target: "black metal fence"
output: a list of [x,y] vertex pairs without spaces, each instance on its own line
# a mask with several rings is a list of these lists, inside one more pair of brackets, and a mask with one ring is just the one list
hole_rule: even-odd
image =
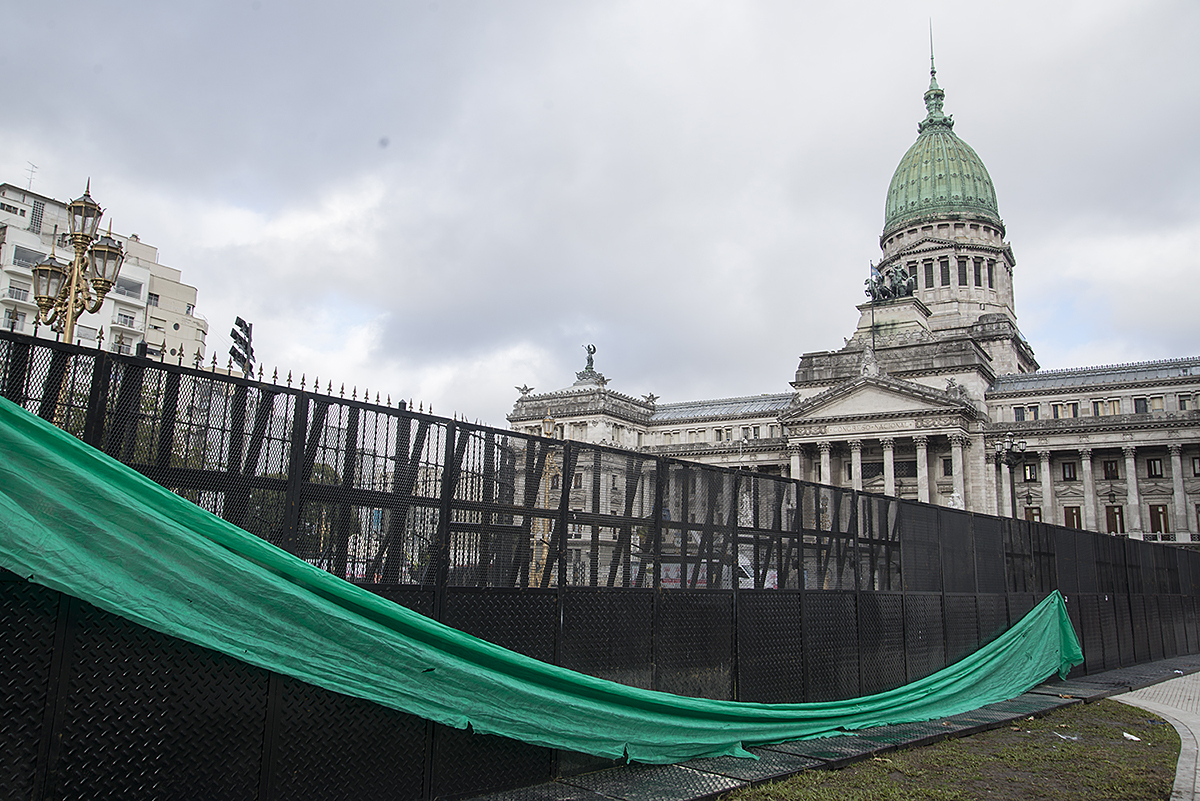
[[[627,684],[695,696],[769,702],[833,700],[882,691],[930,674],[990,641],[1055,588],[1064,593],[1091,672],[1200,650],[1196,599],[1200,588],[1200,553],[1171,547],[971,513],[577,442],[537,438],[345,397],[0,333],[0,392],[208,510],[321,567],[441,622],[533,657]],[[90,797],[447,798],[535,782],[605,764],[601,760],[447,728],[299,682],[142,628],[79,601],[5,575],[0,580],[0,664],[6,713],[0,718],[0,784],[22,798]]]

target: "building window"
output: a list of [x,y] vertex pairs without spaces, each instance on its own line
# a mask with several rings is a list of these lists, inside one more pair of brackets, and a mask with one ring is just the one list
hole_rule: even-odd
[[1038,479],[1038,464],[1035,462],[1025,462],[1023,465],[1024,482],[1036,482]]
[[741,431],[741,435],[744,441],[750,439],[750,427],[742,427]]
[[[907,271],[912,278],[915,284],[918,280],[918,266],[916,261],[909,261],[906,266]],[[919,286],[915,288],[920,288]]]
[[751,435],[753,439],[760,439],[760,428],[761,427],[757,426],[752,427],[752,431]]
[[1188,411],[1190,407],[1190,395],[1178,395],[1178,411]]
[[1081,511],[1081,507],[1075,506],[1064,507],[1064,526],[1068,528],[1079,529],[1083,529]]
[[958,261],[958,286],[968,286],[968,261],[964,258],[960,258]]
[[16,332],[23,332],[26,319],[26,313],[22,312],[15,312],[15,310],[5,307],[3,329]]
[[948,258],[939,259],[940,275],[940,285],[945,287],[950,285],[950,267]]
[[769,438],[775,438],[777,435],[776,426],[771,424],[768,428],[769,435],[768,433]]
[[189,316],[193,316],[195,306],[191,303],[187,303],[185,313]]
[[575,489],[583,489],[583,474],[581,473],[574,474],[573,487]]
[[848,461],[845,465],[845,477],[846,481],[853,481],[853,464]]
[[1200,477],[1200,457],[1192,457],[1192,461],[1193,477]]
[[926,261],[923,263],[925,276],[925,288],[930,289],[934,288],[934,276],[933,261]]
[[1145,414],[1149,412],[1149,410],[1147,398],[1143,397],[1134,398],[1134,414]]
[[615,473],[611,477],[611,489],[619,489],[619,475]]
[[723,430],[718,428],[719,429],[714,429],[715,435],[715,441],[720,442],[723,440]]
[[975,287],[982,287],[982,259],[977,257],[974,261],[974,283]]
[[1106,507],[1106,519],[1107,533],[1112,534],[1125,534],[1125,529],[1123,514],[1123,507],[1118,505],[1111,505]]
[[1062,462],[1062,475],[1063,481],[1073,481],[1077,480],[1077,466],[1075,462]]
[[1026,419],[1029,420],[1035,421],[1039,419],[1039,406],[1035,405],[1026,407]]
[[1014,422],[1021,422],[1025,421],[1025,408],[1021,406],[1017,406],[1013,408]]
[[992,259],[987,262],[987,271],[988,287],[991,289],[995,289],[994,274],[995,263]]
[[953,467],[953,458],[942,458],[943,476],[946,477],[954,476]]
[[1076,401],[1069,403],[1056,403],[1051,405],[1052,415],[1053,419],[1071,418],[1075,418],[1079,416],[1079,405]]
[[1119,469],[1119,462],[1116,460],[1105,460],[1103,463],[1103,474],[1105,480],[1120,480]]
[[1163,478],[1163,463],[1161,458],[1150,458],[1146,460],[1147,474],[1147,478]]
[[559,490],[561,486],[560,476],[556,474],[551,476],[550,485],[551,490]]
[[1029,522],[1041,522],[1042,519],[1040,507],[1034,507],[1026,507],[1025,512],[1025,520]]
[[147,304],[155,307],[159,306],[159,295],[156,293],[147,293]]
[[1160,534],[1166,534],[1170,532],[1168,520],[1167,505],[1160,505],[1152,504],[1149,506],[1150,524],[1150,529],[1151,533]]
[[1093,416],[1102,416],[1117,415],[1121,413],[1120,403],[1120,399],[1111,399],[1107,400],[1101,400],[1093,401]]

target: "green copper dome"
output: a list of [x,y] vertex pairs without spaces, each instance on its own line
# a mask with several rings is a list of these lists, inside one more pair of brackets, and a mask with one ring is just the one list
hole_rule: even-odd
[[918,127],[919,136],[901,160],[892,178],[886,199],[884,238],[909,223],[928,217],[948,217],[981,218],[1002,226],[993,184],[984,164],[972,148],[953,133],[954,120],[942,112],[944,93],[936,82],[936,70],[931,68],[931,84],[924,96],[928,114]]

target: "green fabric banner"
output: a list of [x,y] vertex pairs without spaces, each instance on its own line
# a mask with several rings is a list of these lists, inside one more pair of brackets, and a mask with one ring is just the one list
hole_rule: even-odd
[[456,631],[339,579],[214,516],[4,399],[0,399],[0,565],[34,582],[71,595],[150,628],[310,683],[449,725],[550,747],[652,763],[671,763],[699,756],[746,755],[745,746],[832,735],[846,730],[949,716],[1016,696],[1057,672],[1062,676],[1083,657],[1060,594],[1053,593],[1001,637],[965,659],[933,675],[892,691],[836,703],[756,704],[689,698],[619,685],[531,659]]

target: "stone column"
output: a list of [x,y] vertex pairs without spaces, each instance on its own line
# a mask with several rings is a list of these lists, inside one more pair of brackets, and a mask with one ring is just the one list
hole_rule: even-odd
[[1170,454],[1173,486],[1173,496],[1175,511],[1175,521],[1174,528],[1177,540],[1187,541],[1195,538],[1190,536],[1185,539],[1182,534],[1192,531],[1191,516],[1188,512],[1184,486],[1183,467],[1181,455],[1182,445],[1178,443],[1168,444],[1168,450]]
[[1042,521],[1062,525],[1062,521],[1055,520],[1055,507],[1050,462],[1051,454],[1050,450],[1042,450],[1038,452],[1042,501]]
[[889,437],[880,440],[883,453],[884,491],[886,495],[896,497],[896,489],[894,463],[894,439]]
[[928,437],[923,435],[917,435],[913,439],[917,455],[917,467],[918,501],[928,503],[930,500],[927,447],[928,443]]
[[829,442],[821,442],[817,444],[820,452],[820,459],[821,473],[819,481],[820,483],[832,486],[834,484],[832,476],[831,457],[832,444]]
[[1004,517],[1015,517],[1015,512],[1012,501],[1013,496],[1012,489],[1012,474],[1011,467],[1002,455],[997,457],[1001,468],[1001,475],[1002,479],[1001,486],[1001,504]]
[[801,457],[801,446],[798,444],[791,444],[788,449],[790,477],[794,479],[803,479]]
[[1097,524],[1097,505],[1093,473],[1092,450],[1088,448],[1079,449],[1081,463],[1084,496],[1083,525],[1086,530],[1099,532],[1099,528]]
[[961,501],[964,509],[969,508],[967,503],[965,487],[965,461],[963,457],[963,451],[965,446],[969,445],[970,440],[967,436],[960,434],[955,434],[950,437],[952,449],[952,463],[954,492]]
[[1126,525],[1127,531],[1134,539],[1142,539],[1142,523],[1140,515],[1140,500],[1138,488],[1138,476],[1135,456],[1136,450],[1135,446],[1126,445],[1122,447],[1125,458],[1127,493],[1127,516]]
[[852,463],[852,486],[854,490],[860,491],[863,489],[862,472],[862,441],[855,439],[848,442],[851,451]]

